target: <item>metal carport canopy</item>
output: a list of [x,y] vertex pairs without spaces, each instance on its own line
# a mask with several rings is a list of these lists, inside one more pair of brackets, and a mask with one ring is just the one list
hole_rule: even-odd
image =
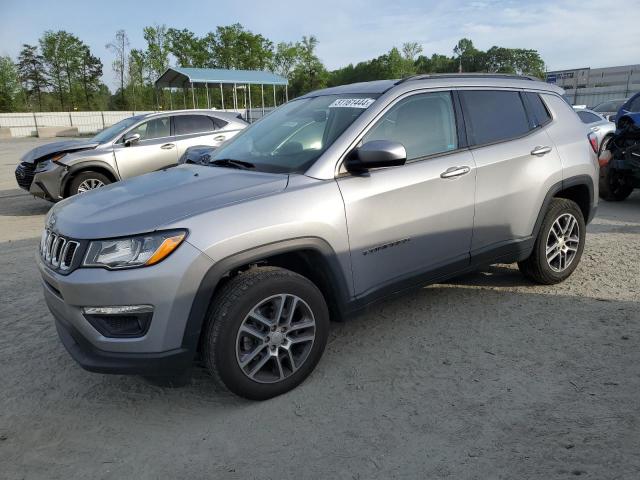
[[288,79],[270,72],[249,70],[212,69],[208,68],[176,67],[170,67],[156,80],[155,85],[159,88],[182,88],[190,84],[194,86],[210,84],[246,84],[269,85],[288,85]]

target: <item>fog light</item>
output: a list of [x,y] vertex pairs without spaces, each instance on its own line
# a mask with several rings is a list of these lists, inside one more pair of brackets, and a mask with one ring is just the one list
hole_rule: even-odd
[[149,305],[132,305],[128,306],[83,307],[83,312],[84,316],[93,327],[105,337],[139,337],[144,335],[148,330],[153,314],[153,306]]

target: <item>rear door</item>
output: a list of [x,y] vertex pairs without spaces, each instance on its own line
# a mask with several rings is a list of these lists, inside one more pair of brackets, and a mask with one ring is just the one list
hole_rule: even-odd
[[365,295],[377,289],[400,280],[441,268],[461,268],[467,265],[473,224],[475,181],[475,169],[471,153],[461,145],[457,134],[455,108],[451,91],[409,94],[389,107],[365,134],[360,143],[383,139],[402,143],[407,151],[407,162],[404,166],[376,169],[362,175],[343,174],[337,179],[345,205],[356,295]]
[[216,119],[204,114],[181,114],[173,116],[174,130],[179,159],[184,154],[185,150],[191,146],[200,145],[217,146],[225,140],[226,136],[216,123]]
[[476,189],[475,214],[471,255],[479,255],[530,238],[537,217],[547,192],[552,185],[562,180],[562,164],[555,146],[546,130],[553,120],[543,101],[537,93],[495,89],[459,91],[464,116],[468,139],[476,166]]
[[[150,119],[140,124],[129,131],[114,144],[114,153],[121,178],[127,178],[157,170],[177,164],[177,149],[171,133],[170,116],[163,116]],[[132,134],[140,134],[140,140],[128,146],[124,144],[123,137]]]

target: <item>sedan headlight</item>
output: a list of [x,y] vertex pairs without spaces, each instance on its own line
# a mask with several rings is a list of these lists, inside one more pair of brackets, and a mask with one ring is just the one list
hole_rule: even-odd
[[67,154],[65,153],[59,153],[48,159],[37,163],[35,169],[36,173],[48,170],[52,167],[54,163],[62,158]]
[[38,163],[36,164],[35,171],[36,173],[48,170],[50,169],[53,163],[50,159]]
[[100,267],[111,269],[122,269],[154,265],[160,262],[170,255],[182,242],[186,236],[186,231],[180,230],[173,230],[121,238],[92,241],[89,246],[83,262],[83,266]]

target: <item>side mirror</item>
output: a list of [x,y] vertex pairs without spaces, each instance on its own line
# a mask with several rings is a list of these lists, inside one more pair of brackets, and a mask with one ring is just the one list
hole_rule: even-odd
[[141,139],[140,134],[135,133],[137,134],[129,134],[125,136],[123,141],[125,146],[129,146],[136,143]]
[[352,151],[345,163],[345,167],[349,172],[356,173],[361,173],[370,169],[394,166],[399,166],[405,164],[407,156],[405,147],[401,143],[384,140],[374,140],[366,143]]

